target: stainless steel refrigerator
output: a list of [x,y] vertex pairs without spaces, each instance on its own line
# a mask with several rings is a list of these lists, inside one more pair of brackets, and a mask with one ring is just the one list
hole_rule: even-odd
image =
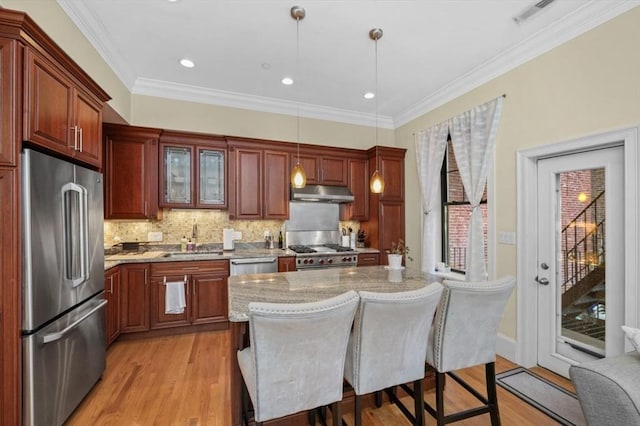
[[21,184],[22,192],[23,272],[22,286],[23,294],[23,419],[25,425],[60,425],[65,421],[102,375],[106,364],[104,276],[103,219],[103,180],[101,174],[85,168],[26,148],[22,155],[23,171]]

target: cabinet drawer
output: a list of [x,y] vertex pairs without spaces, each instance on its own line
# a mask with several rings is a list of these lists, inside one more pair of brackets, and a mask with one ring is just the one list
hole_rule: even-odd
[[357,265],[360,266],[366,266],[379,265],[379,254],[377,253],[359,253],[358,256],[358,261]]
[[216,272],[229,274],[229,262],[225,260],[206,261],[201,261],[164,262],[152,263],[151,266],[151,275],[156,276],[171,275],[190,274],[211,273]]

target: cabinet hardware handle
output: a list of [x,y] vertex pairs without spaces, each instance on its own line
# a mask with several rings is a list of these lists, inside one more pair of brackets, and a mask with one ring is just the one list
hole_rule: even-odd
[[110,293],[113,294],[113,276],[114,275],[110,276]]
[[77,151],[78,147],[78,133],[77,129],[78,129],[76,125],[75,125],[69,129],[72,131],[73,131],[73,149]]
[[147,201],[145,201],[144,204],[144,215],[146,216],[148,215],[147,208]]
[[146,286],[148,282],[147,277],[147,270],[145,267],[144,272],[144,282]]
[[83,152],[83,130],[80,126],[79,131],[79,141],[80,139],[79,147],[79,151],[82,152]]

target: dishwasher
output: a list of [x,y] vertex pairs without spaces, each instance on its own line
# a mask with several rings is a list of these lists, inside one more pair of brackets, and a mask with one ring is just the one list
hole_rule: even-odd
[[230,275],[233,276],[248,274],[273,273],[278,272],[278,268],[277,257],[273,256],[267,257],[242,258],[230,259]]

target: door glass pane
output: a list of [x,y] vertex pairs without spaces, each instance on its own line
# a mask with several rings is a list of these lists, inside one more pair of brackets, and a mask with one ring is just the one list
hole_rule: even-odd
[[604,168],[564,172],[559,174],[559,213],[561,222],[560,235],[561,258],[559,268],[559,285],[561,320],[560,326],[562,339],[576,349],[580,349],[600,355],[604,355],[605,347],[605,323],[606,319],[605,298],[605,190],[605,177]]
[[165,159],[165,189],[165,202],[172,203],[186,204],[191,203],[191,150],[187,148],[173,147],[165,147],[164,157]]
[[200,183],[200,189],[199,202],[203,204],[224,204],[224,190],[225,184],[224,179],[225,175],[224,166],[224,153],[220,151],[202,150],[199,155]]

